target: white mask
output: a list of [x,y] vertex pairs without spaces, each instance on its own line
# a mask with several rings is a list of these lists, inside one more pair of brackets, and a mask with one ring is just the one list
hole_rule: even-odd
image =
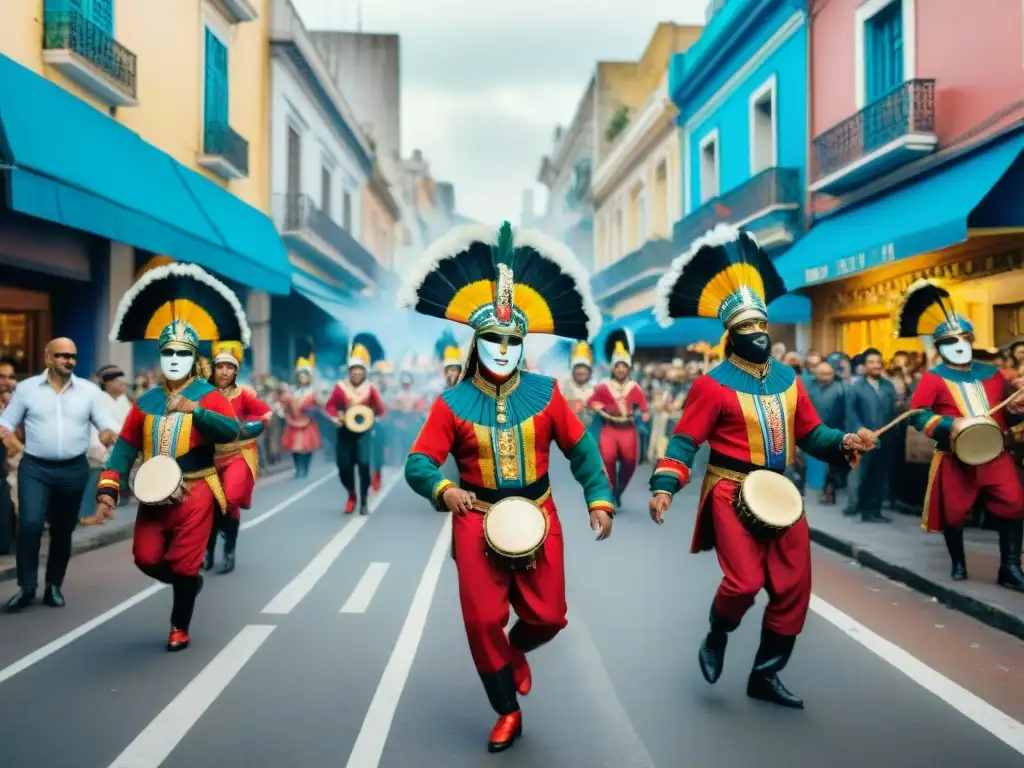
[[953,342],[937,345],[938,352],[947,362],[957,365],[966,365],[971,363],[973,358],[973,352],[971,344],[962,337]]
[[[160,363],[161,371],[167,380],[173,382],[187,378],[191,372],[195,359],[195,354],[191,351],[180,349],[161,349]],[[167,354],[173,352],[174,354]]]
[[497,377],[504,378],[510,375],[518,368],[523,352],[523,343],[506,345],[503,352],[501,343],[478,338],[475,343],[480,363],[486,369]]

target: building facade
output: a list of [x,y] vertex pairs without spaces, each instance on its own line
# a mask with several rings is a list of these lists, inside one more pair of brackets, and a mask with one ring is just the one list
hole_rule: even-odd
[[808,206],[814,221],[809,233],[778,262],[788,285],[813,299],[815,346],[854,354],[874,345],[887,354],[928,343],[893,339],[891,315],[906,288],[919,277],[936,277],[948,284],[957,307],[975,323],[978,346],[1000,345],[1024,333],[1024,285],[1005,276],[1024,262],[1016,191],[1021,183],[1022,119],[1024,115],[1024,9],[1021,4],[987,0],[966,4],[948,0],[834,0],[811,4],[809,189]]
[[568,128],[555,127],[552,152],[542,159],[537,180],[547,190],[547,202],[539,223],[541,229],[570,247],[588,269],[592,269],[594,261],[593,209],[590,197],[590,186],[595,156],[596,92],[596,77],[591,79],[579,103]]
[[601,133],[601,149],[590,187],[595,219],[595,262],[592,286],[596,300],[606,313],[617,318],[650,309],[654,303],[654,285],[663,270],[649,263],[657,255],[665,257],[675,253],[671,246],[672,226],[682,213],[681,141],[676,121],[677,111],[669,96],[667,67],[672,55],[684,51],[700,37],[701,28],[665,23],[658,25],[641,58],[634,64],[615,64],[626,71],[618,77],[618,91],[631,90],[632,102],[643,98],[637,110],[619,107]]
[[[156,254],[198,263],[222,276],[257,310],[266,293],[286,291],[290,268],[278,237],[265,213],[269,203],[267,100],[268,96],[267,0],[187,0],[162,7],[158,24],[142,4],[111,0],[40,0],[0,4],[0,149],[3,167],[3,207],[0,211],[0,258],[5,263],[0,314],[4,327],[21,329],[7,336],[2,352],[19,359],[22,374],[40,368],[42,341],[63,333],[78,340],[83,372],[112,361],[128,370],[140,366],[128,345],[109,345],[106,338],[118,301],[131,284],[139,266]],[[258,335],[252,351],[257,364],[268,355]]]

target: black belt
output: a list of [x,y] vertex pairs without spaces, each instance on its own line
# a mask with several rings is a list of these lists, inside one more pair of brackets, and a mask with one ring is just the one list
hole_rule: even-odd
[[58,467],[68,466],[85,461],[87,458],[85,453],[77,456],[66,459],[50,459],[36,456],[24,452],[23,457],[44,466],[57,468]]
[[208,469],[214,466],[215,449],[213,444],[203,444],[194,447],[182,456],[176,457],[176,461],[184,474],[197,472]]
[[766,470],[775,472],[779,474],[784,474],[784,469],[773,468],[748,462],[725,455],[712,449],[709,459],[709,465],[730,471],[745,475],[758,470]]
[[549,476],[545,474],[532,483],[519,487],[508,487],[496,489],[491,489],[462,481],[459,486],[466,491],[474,493],[479,501],[492,505],[511,497],[522,497],[532,501],[536,501],[542,498],[550,489]]

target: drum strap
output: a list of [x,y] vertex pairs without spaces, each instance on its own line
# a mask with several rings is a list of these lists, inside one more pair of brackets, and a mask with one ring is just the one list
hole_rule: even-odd
[[741,479],[751,472],[759,470],[765,470],[774,471],[781,475],[785,473],[781,470],[748,462],[725,455],[712,449],[709,459],[709,470],[712,466],[718,469],[734,473],[739,475]]
[[532,483],[521,487],[511,487],[496,489],[491,489],[462,481],[459,486],[467,491],[474,493],[479,501],[489,505],[493,505],[504,499],[512,497],[521,497],[537,503],[550,493],[550,485],[549,476],[545,474]]

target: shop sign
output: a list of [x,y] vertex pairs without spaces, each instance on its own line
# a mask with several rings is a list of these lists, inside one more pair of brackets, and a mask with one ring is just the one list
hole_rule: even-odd
[[894,242],[889,242],[878,247],[849,256],[834,261],[831,270],[828,265],[822,265],[805,270],[805,282],[809,284],[826,280],[832,277],[838,278],[851,275],[868,268],[896,261],[896,251]]

